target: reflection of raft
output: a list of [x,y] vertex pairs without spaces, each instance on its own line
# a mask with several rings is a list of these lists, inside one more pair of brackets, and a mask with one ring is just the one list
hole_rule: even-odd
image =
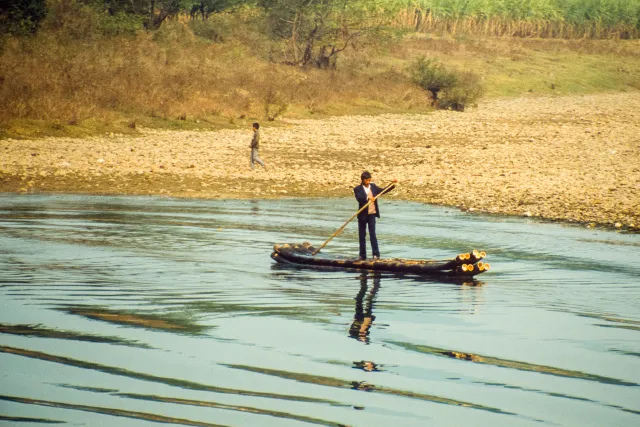
[[313,255],[315,249],[308,241],[301,244],[274,244],[274,252],[270,255],[276,262],[301,266],[329,268],[373,270],[401,273],[408,273],[429,275],[474,276],[490,269],[490,265],[481,261],[487,254],[475,250],[471,252],[458,255],[455,259],[443,260],[432,260],[394,259],[364,260],[320,253]]

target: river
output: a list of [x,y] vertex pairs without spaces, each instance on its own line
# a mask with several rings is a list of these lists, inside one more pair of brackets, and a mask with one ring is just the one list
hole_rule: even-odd
[[[61,195],[18,195],[0,194],[0,424],[62,423],[81,426],[139,426],[165,424],[200,426],[472,426],[638,426],[640,415],[640,236],[512,217],[474,215],[449,208],[390,200],[382,202],[378,233],[383,257],[443,259],[474,249],[486,251],[491,270],[468,281],[443,281],[435,278],[281,267],[269,258],[273,243],[310,241],[318,246],[351,216],[356,206],[354,199],[203,200],[144,197],[104,197]],[[357,256],[357,226],[352,223],[322,251]]]

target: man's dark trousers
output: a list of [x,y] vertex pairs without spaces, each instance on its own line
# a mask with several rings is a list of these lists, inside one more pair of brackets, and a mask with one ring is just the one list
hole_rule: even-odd
[[366,259],[366,230],[368,226],[369,233],[372,249],[373,256],[379,257],[380,255],[376,233],[376,216],[367,214],[363,216],[358,218],[359,242],[359,255],[362,259]]

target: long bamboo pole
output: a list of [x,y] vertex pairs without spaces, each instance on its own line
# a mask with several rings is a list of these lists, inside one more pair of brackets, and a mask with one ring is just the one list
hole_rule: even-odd
[[314,256],[323,248],[335,237],[342,232],[349,222],[350,222],[360,213],[365,209],[368,208],[371,203],[373,203],[380,197],[384,194],[389,191],[397,185],[397,182],[393,182],[388,185],[376,196],[371,200],[370,200],[361,208],[348,220],[335,232],[319,247],[311,254]]

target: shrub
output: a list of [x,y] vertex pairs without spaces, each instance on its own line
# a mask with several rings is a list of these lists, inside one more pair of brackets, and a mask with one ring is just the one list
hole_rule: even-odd
[[265,118],[269,121],[274,121],[278,117],[285,113],[289,106],[284,94],[272,85],[269,85],[264,92],[264,106]]
[[412,81],[425,90],[431,92],[434,105],[438,102],[438,93],[443,90],[453,87],[456,83],[456,77],[455,73],[448,71],[443,65],[438,63],[436,59],[428,59],[424,57],[420,57],[416,61],[410,68],[411,77]]
[[424,90],[431,92],[432,98],[432,105],[444,109],[451,109],[457,111],[464,111],[466,105],[475,103],[483,94],[484,90],[480,82],[480,77],[471,72],[458,72],[454,70],[449,70],[434,59],[428,59],[424,57],[419,57],[410,67],[410,72],[412,81]]
[[47,14],[47,8],[45,0],[3,0],[0,4],[0,32],[21,35],[37,32],[41,22]]
[[108,14],[102,14],[98,16],[97,29],[101,31],[101,33],[107,36],[112,36],[127,35],[132,36],[136,34],[136,32],[143,29],[143,20],[140,15],[130,14],[120,12],[112,15]]
[[443,91],[439,104],[439,108],[450,109],[457,111],[464,111],[466,105],[473,105],[484,94],[484,89],[477,74],[470,72],[462,72],[457,76],[455,85],[444,90]]

